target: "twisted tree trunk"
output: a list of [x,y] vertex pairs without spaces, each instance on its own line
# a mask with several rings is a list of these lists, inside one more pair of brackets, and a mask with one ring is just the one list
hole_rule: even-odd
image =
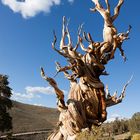
[[[111,16],[110,11],[110,6],[108,0],[105,0],[108,9],[104,9],[98,0],[92,0],[95,4],[94,11],[98,11],[102,16],[104,20],[104,27],[103,32],[104,42],[94,42],[90,34],[84,33],[84,38],[80,37],[81,27],[78,32],[78,41],[75,48],[72,45],[72,43],[65,17],[63,19],[62,33],[62,37],[60,43],[60,50],[56,49],[55,46],[57,38],[54,33],[54,41],[52,44],[52,48],[62,56],[66,58],[69,64],[63,68],[57,61],[56,64],[57,74],[60,72],[64,72],[65,77],[70,81],[70,89],[67,104],[64,100],[64,95],[62,90],[60,90],[55,80],[45,75],[43,68],[41,68],[41,74],[44,79],[53,87],[57,96],[58,101],[57,102],[57,107],[60,112],[59,121],[56,130],[49,136],[48,140],[76,140],[77,134],[84,130],[90,130],[93,125],[99,126],[106,120],[107,116],[106,108],[117,104],[121,102],[124,97],[126,88],[130,81],[125,85],[121,94],[118,98],[115,93],[112,97],[110,94],[107,87],[105,92],[104,84],[100,80],[100,76],[104,74],[108,75],[105,70],[105,64],[114,57],[114,53],[118,47],[121,52],[121,56],[125,57],[124,52],[122,48],[123,41],[127,39],[130,31],[131,26],[126,33],[121,33],[117,34],[117,30],[113,24],[114,20],[118,17],[120,10],[124,0],[119,0],[118,5],[115,7],[113,16]],[[76,51],[80,44],[82,50],[84,50],[85,54],[81,54]],[[86,50],[85,46],[84,48],[83,40],[85,39],[89,44]],[[66,36],[68,39],[68,44],[65,43]],[[68,74],[70,70],[72,74]]]

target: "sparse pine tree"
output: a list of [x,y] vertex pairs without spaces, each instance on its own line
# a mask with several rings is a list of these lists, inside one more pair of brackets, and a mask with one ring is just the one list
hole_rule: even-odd
[[11,89],[9,86],[8,77],[9,76],[0,74],[0,130],[1,132],[8,131],[12,129],[12,118],[9,113],[8,110],[11,109],[12,105],[12,101],[10,100],[11,94],[12,96]]

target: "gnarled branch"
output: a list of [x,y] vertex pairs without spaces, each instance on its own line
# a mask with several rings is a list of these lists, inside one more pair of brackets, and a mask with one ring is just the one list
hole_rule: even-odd
[[54,89],[58,99],[58,108],[61,112],[61,110],[66,108],[64,100],[64,96],[63,91],[58,88],[56,81],[52,78],[49,77],[45,75],[44,69],[41,67],[41,77],[47,81]]

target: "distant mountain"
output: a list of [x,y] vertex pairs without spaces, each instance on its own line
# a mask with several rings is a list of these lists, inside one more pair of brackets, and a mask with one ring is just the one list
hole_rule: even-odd
[[21,132],[33,131],[38,130],[53,129],[57,122],[58,121],[59,113],[56,109],[44,107],[31,105],[21,103],[14,101],[13,102],[13,107],[10,112],[11,115],[13,119],[13,131],[14,133]]

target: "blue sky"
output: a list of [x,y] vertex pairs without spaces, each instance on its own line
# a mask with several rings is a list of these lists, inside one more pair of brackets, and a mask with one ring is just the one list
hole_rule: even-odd
[[[26,0],[25,3],[16,2],[16,0],[1,0],[0,5],[0,15],[1,19],[0,22],[0,73],[3,74],[9,75],[10,86],[13,90],[13,99],[26,103],[41,105],[49,107],[56,107],[56,100],[55,95],[49,86],[40,76],[40,66],[43,66],[46,72],[50,76],[55,76],[55,60],[59,61],[62,65],[66,64],[64,59],[51,49],[51,43],[53,39],[52,31],[55,29],[58,38],[57,47],[59,47],[59,42],[61,35],[62,16],[65,16],[70,19],[69,27],[73,42],[76,42],[77,36],[77,29],[80,24],[84,22],[84,30],[91,33],[95,41],[102,41],[103,18],[97,13],[91,13],[89,9],[94,5],[91,0],[48,0]],[[106,68],[110,75],[101,77],[104,83],[109,85],[109,88],[112,94],[116,90],[120,93],[124,85],[133,73],[133,79],[126,91],[126,97],[122,103],[108,109],[109,118],[115,113],[124,117],[130,117],[134,113],[140,111],[140,94],[139,90],[140,84],[140,54],[139,56],[140,49],[139,45],[140,37],[140,23],[139,19],[140,7],[139,9],[140,1],[133,2],[126,0],[125,1],[118,18],[114,23],[120,33],[127,30],[129,24],[133,26],[130,36],[130,40],[126,41],[123,45],[128,61],[124,63],[118,51],[116,52],[114,60],[110,61]],[[69,89],[69,82],[64,78],[63,74],[60,74],[55,78],[58,83],[59,87],[64,90],[66,96]],[[118,0],[110,0],[112,8],[116,4]]]

